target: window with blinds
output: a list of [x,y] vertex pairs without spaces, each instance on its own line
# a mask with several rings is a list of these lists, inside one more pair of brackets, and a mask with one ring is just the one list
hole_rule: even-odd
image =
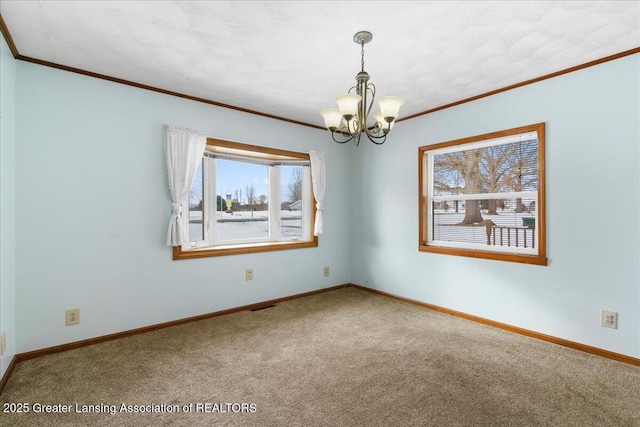
[[420,163],[420,251],[514,261],[546,265],[544,209],[544,123],[422,147],[419,149]]

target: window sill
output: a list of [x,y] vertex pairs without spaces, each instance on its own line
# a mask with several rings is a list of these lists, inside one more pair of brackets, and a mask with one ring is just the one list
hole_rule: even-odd
[[451,248],[433,246],[419,245],[419,251],[421,252],[436,253],[441,254],[463,256],[469,257],[504,261],[538,265],[547,266],[548,262],[546,256],[534,255],[515,254],[499,252],[492,252],[476,250]]
[[240,245],[231,245],[215,247],[208,247],[199,249],[183,250],[181,246],[173,247],[173,260],[189,259],[222,256],[245,254],[273,251],[309,248],[318,246],[318,238],[314,236],[313,240],[298,242],[275,242],[255,243]]

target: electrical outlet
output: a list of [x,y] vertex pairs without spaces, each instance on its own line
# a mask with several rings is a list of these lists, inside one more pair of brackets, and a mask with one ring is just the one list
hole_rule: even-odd
[[66,326],[75,325],[80,323],[80,316],[79,309],[69,309],[71,310],[66,310]]
[[246,281],[254,280],[253,279],[253,269],[246,269],[245,275],[246,277]]
[[4,332],[2,332],[0,339],[0,355],[4,355],[4,354],[6,350],[6,331]]
[[324,276],[327,277],[328,277],[330,273],[330,269],[329,266],[325,266],[324,269]]
[[601,326],[617,329],[618,319],[618,313],[613,311],[601,310]]

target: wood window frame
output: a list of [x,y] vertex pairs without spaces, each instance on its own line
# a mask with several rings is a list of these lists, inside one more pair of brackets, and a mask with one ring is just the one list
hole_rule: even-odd
[[[546,255],[546,213],[545,190],[545,123],[538,123],[529,125],[455,140],[419,147],[418,151],[419,233],[419,252],[425,252],[513,262],[546,266],[548,262]],[[427,152],[446,147],[461,146],[467,144],[474,143],[533,131],[537,132],[538,144],[537,150],[538,197],[536,209],[537,215],[538,240],[536,244],[538,250],[536,255],[487,251],[479,249],[465,249],[428,245],[428,230],[429,222],[427,216],[429,199],[426,186],[428,181],[426,173],[428,173],[425,159]]]
[[[313,189],[309,187],[309,202],[306,208],[310,210],[310,239],[302,241],[286,241],[233,244],[190,249],[184,249],[180,246],[173,246],[173,260],[177,260],[245,254],[318,247],[318,237],[313,235],[313,230],[316,212],[315,208],[316,202]],[[287,159],[298,159],[310,161],[310,155],[306,153],[253,145],[242,143],[211,138],[207,138],[206,150],[216,153],[241,155],[258,159],[274,160]]]

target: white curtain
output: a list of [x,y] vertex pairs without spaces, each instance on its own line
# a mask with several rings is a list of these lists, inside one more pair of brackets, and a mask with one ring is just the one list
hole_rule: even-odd
[[325,153],[312,150],[310,151],[311,171],[313,192],[317,203],[316,206],[316,212],[314,230],[314,236],[318,236],[323,233],[323,204],[325,195],[326,179],[325,157]]
[[188,243],[187,231],[181,215],[183,206],[188,202],[188,197],[206,146],[206,137],[204,133],[173,125],[166,125],[165,129],[164,144],[167,165],[168,179],[171,201],[171,216],[167,233],[167,246],[179,246]]

